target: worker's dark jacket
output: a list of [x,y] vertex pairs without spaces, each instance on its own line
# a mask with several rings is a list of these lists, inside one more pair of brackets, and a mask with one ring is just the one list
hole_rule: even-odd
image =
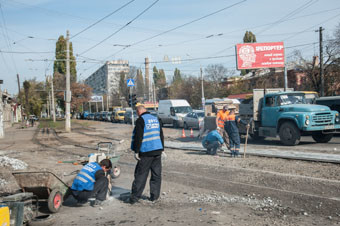
[[136,126],[135,126],[132,138],[131,148],[135,153],[139,153],[140,156],[153,156],[160,155],[164,148],[164,138],[162,129],[160,124],[157,118],[153,116],[148,112],[144,112],[136,121]]
[[82,191],[86,190],[88,191],[92,191],[94,187],[94,184],[97,178],[101,177],[104,172],[100,166],[97,162],[93,162],[85,165],[78,174],[74,180],[71,189],[77,191]]
[[239,116],[233,115],[229,115],[225,118],[225,122],[224,127],[227,133],[230,135],[236,133],[234,134],[239,134],[238,125],[236,124],[241,123],[247,126],[247,122],[243,120],[241,120]]

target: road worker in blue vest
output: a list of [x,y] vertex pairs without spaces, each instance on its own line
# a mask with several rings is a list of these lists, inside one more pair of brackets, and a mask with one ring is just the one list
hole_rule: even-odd
[[108,159],[103,159],[100,163],[94,162],[87,163],[80,171],[77,175],[74,180],[71,188],[73,197],[78,201],[78,204],[83,204],[89,201],[93,201],[90,205],[97,205],[106,199],[108,190],[108,179],[106,174],[112,167],[112,162]]
[[137,164],[135,168],[134,176],[134,180],[132,184],[131,195],[129,201],[132,204],[136,203],[141,197],[150,171],[151,171],[150,186],[150,201],[155,201],[160,197],[162,167],[161,156],[164,149],[164,138],[162,128],[157,118],[150,114],[142,104],[137,107],[137,112],[138,118],[133,132],[131,148],[134,152],[135,159],[137,160]]
[[241,123],[249,127],[249,124],[243,120],[238,116],[235,115],[236,106],[234,105],[230,105],[228,106],[229,114],[225,119],[225,127],[224,125],[225,130],[228,134],[229,138],[230,149],[231,153],[231,157],[238,157],[239,155],[240,143],[240,139],[238,127],[237,123]]

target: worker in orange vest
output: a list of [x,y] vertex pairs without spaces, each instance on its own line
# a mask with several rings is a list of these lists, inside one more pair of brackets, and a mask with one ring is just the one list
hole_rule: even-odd
[[225,144],[228,149],[230,149],[229,142],[229,137],[227,132],[225,131],[224,126],[226,119],[229,114],[228,107],[228,105],[223,106],[223,109],[218,112],[216,118],[216,125],[218,130],[222,131],[222,136]]

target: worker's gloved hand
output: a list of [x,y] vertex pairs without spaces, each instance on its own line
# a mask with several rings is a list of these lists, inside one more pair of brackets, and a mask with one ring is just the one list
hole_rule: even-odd
[[167,157],[166,153],[163,151],[161,155],[162,160],[165,160]]
[[138,162],[140,160],[139,153],[135,153],[134,156],[134,157]]

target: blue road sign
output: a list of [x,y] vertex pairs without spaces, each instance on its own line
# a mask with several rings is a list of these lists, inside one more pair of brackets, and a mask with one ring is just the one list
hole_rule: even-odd
[[131,87],[135,86],[135,84],[134,79],[128,79],[127,82],[127,87]]

